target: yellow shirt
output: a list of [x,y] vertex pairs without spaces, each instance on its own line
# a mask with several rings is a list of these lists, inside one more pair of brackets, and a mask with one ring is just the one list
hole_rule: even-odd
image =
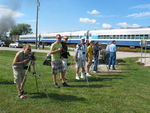
[[88,59],[91,60],[93,59],[93,46],[89,45],[88,48]]

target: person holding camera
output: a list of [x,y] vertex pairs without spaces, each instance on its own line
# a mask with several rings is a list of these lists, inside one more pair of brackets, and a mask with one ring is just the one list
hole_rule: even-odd
[[29,55],[31,51],[31,47],[30,45],[26,45],[25,44],[24,49],[25,50],[17,52],[14,58],[12,66],[14,78],[14,83],[16,83],[16,85],[18,92],[18,97],[22,99],[27,97],[25,96],[24,95],[24,91],[25,77],[27,64],[28,64],[30,60]]
[[75,76],[76,80],[77,80],[81,79],[79,78],[79,74],[80,68],[82,68],[81,77],[81,78],[85,78],[86,77],[85,73],[86,75],[85,71],[85,67],[87,56],[87,46],[85,42],[85,38],[81,38],[81,43],[77,45],[76,50],[75,56],[76,66],[76,78]]
[[62,38],[60,34],[57,34],[56,37],[56,42],[55,42],[52,44],[50,49],[51,59],[52,60],[51,63],[52,68],[53,78],[54,87],[56,88],[60,88],[60,86],[58,85],[56,81],[56,77],[57,73],[58,73],[62,74],[60,75],[62,79],[61,78],[63,86],[65,87],[70,86],[65,82],[64,75],[64,68],[61,57],[62,46],[61,42],[61,38]]
[[[68,38],[69,37],[65,36],[64,35],[63,40],[61,43],[62,45],[61,58],[62,56],[62,61],[64,68],[64,79],[66,79],[65,76],[66,76],[67,66],[68,68],[67,64],[68,60],[68,56],[70,56],[70,53],[68,52],[68,48],[67,44]],[[61,79],[62,79],[62,78],[61,77]]]

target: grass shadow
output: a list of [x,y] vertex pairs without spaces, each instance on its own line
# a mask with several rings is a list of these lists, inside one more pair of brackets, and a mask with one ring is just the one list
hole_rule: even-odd
[[63,94],[51,93],[45,94],[47,93],[27,93],[31,95],[31,98],[36,98],[34,99],[39,98],[48,98],[61,101],[85,101],[86,99],[82,97],[78,97],[76,96]]
[[11,85],[15,83],[12,81],[1,81],[0,79],[0,85]]
[[[89,78],[89,81],[110,81],[114,79],[124,79],[120,77],[116,77],[115,76],[115,75],[113,76],[107,77],[110,75],[104,75],[103,78],[97,78],[99,77],[94,78],[96,77]],[[117,75],[116,76],[118,76],[120,75]],[[104,76],[105,76],[105,77],[104,78]]]
[[72,87],[85,88],[83,87],[88,88],[100,88],[107,87],[111,87],[113,85],[108,85],[96,84],[90,84],[90,80],[88,85],[85,81],[85,84],[83,85],[74,85],[70,86]]

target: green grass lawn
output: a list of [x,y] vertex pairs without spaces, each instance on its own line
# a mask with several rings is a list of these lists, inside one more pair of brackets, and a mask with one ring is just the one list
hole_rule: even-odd
[[[89,87],[84,80],[77,81],[73,78],[75,78],[75,66],[70,66],[67,74],[68,82],[72,87],[62,87],[59,89],[54,88],[52,84],[52,79],[51,68],[47,66],[41,65],[44,59],[46,54],[36,53],[37,59],[36,64],[37,72],[42,76],[38,77],[38,82],[40,93],[37,94],[34,76],[29,72],[27,80],[25,87],[25,91],[27,92],[28,99],[21,99],[17,98],[17,93],[16,88],[14,83],[13,85],[13,78],[12,71],[11,67],[12,61],[16,53],[17,52],[11,51],[0,51],[0,113],[149,113],[150,111],[150,69],[142,66],[135,64],[136,58],[132,58],[123,60],[119,63],[119,66],[122,71],[117,73],[113,72],[114,73],[108,73],[108,72],[96,74],[88,79],[90,84]],[[59,85],[62,86],[58,76]],[[69,62],[74,62],[71,58]],[[46,94],[45,88],[48,90]]]

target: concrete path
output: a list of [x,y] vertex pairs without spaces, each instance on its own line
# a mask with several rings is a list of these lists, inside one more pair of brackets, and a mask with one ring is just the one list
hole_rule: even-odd
[[[132,57],[141,57],[141,53],[139,52],[117,52],[117,59],[127,58]],[[140,59],[137,61],[145,64],[145,66],[150,66],[150,53],[145,53],[147,54],[142,54],[143,57],[149,57],[147,58],[142,58],[142,60]],[[18,51],[23,49],[21,48],[14,48],[4,47],[0,47],[0,50],[5,50]],[[48,50],[44,50],[34,49],[31,51],[36,52],[40,52],[47,53],[50,51]],[[99,65],[99,69],[105,71],[107,71],[107,69],[106,65]],[[76,54],[74,53],[76,52],[72,51],[70,52],[71,56],[74,56]]]

